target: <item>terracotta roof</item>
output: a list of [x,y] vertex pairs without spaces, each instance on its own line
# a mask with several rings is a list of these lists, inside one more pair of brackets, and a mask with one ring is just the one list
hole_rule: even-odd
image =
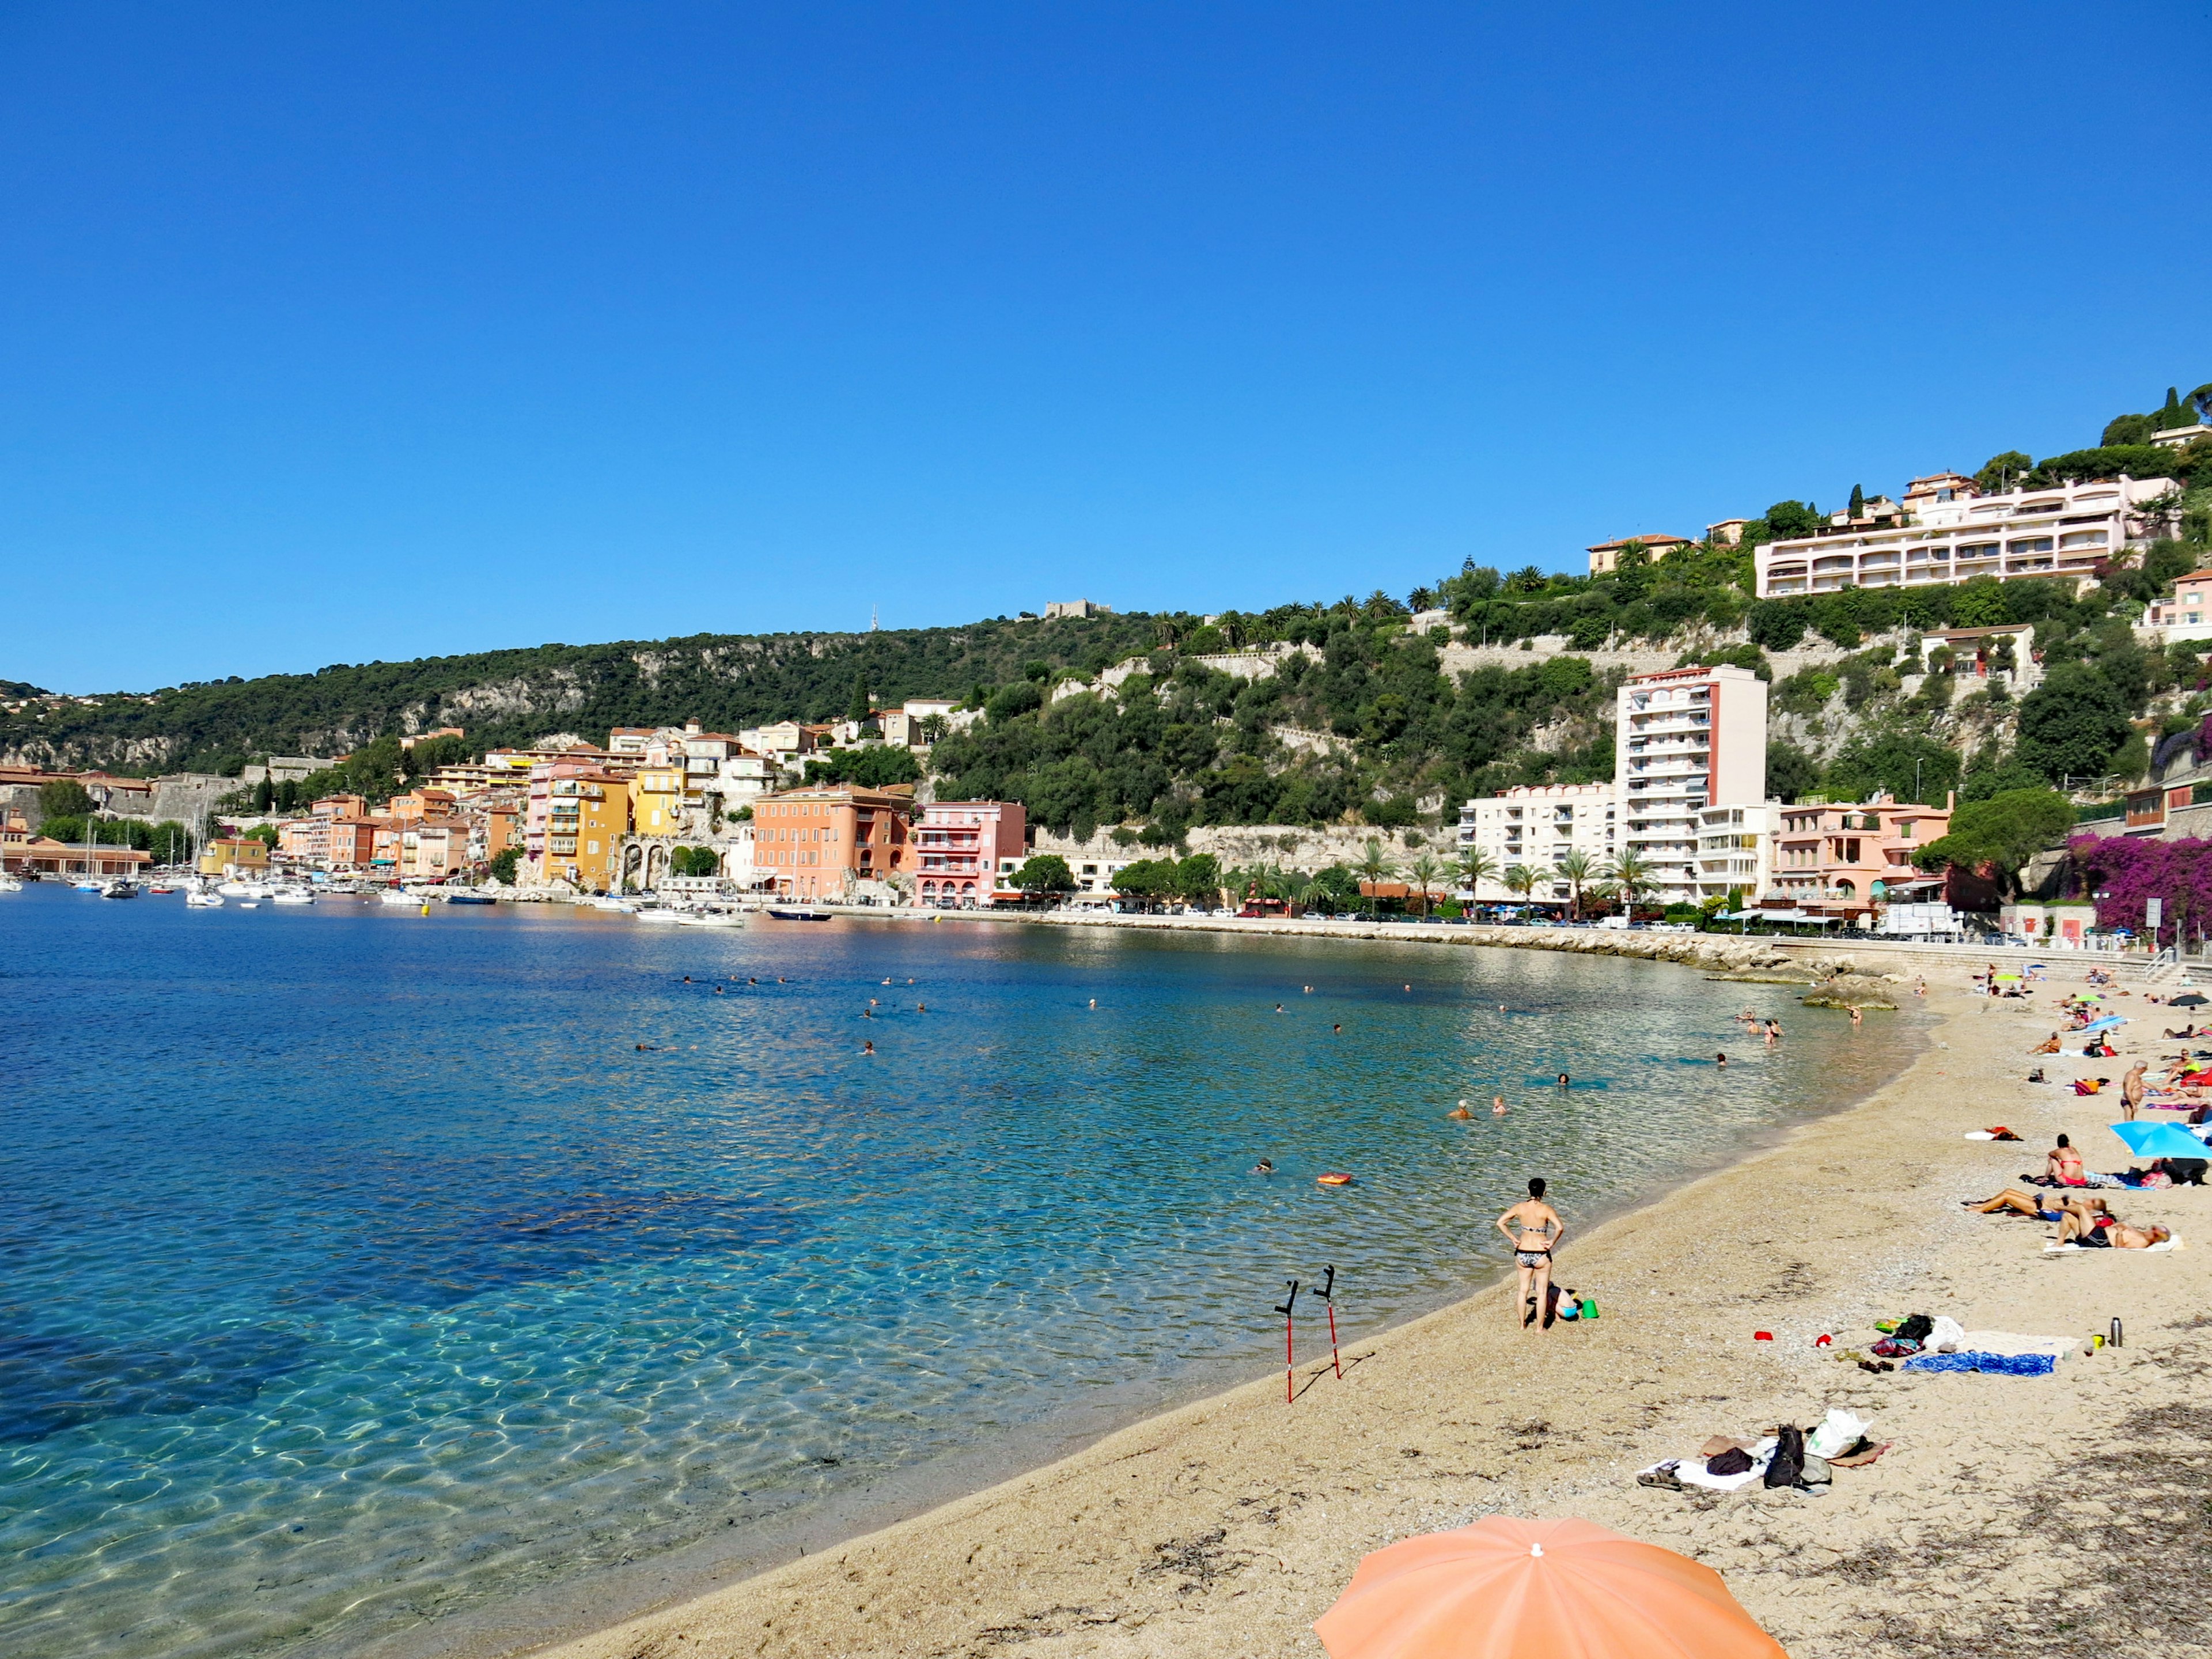
[[1633,541],[1648,548],[1656,545],[1691,545],[1691,538],[1674,535],[1652,533],[1626,537],[1593,545],[1586,550],[1593,553],[1620,550]]

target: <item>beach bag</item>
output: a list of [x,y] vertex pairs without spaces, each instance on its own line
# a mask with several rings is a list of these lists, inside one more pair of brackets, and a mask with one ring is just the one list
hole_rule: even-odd
[[1793,1426],[1785,1425],[1777,1429],[1778,1443],[1765,1473],[1764,1484],[1769,1489],[1791,1487],[1802,1479],[1806,1442],[1802,1431]]
[[1705,1469],[1709,1475],[1724,1477],[1745,1474],[1752,1468],[1753,1461],[1750,1454],[1740,1448],[1733,1448],[1707,1461]]
[[1934,1328],[1932,1317],[1923,1314],[1917,1314],[1908,1317],[1899,1325],[1893,1334],[1897,1339],[1923,1344]]
[[1830,1460],[1848,1454],[1851,1448],[1864,1437],[1869,1425],[1851,1412],[1841,1407],[1832,1407],[1822,1424],[1816,1427],[1808,1437],[1808,1449],[1811,1454]]

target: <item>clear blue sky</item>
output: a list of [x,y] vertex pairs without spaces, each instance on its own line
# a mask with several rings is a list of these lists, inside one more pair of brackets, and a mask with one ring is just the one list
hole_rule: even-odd
[[1911,473],[2094,443],[2104,420],[2212,378],[2212,228],[2203,143],[2212,25],[2204,3],[2097,7],[1082,6],[64,5],[0,7],[0,677],[85,691],[509,645],[742,630],[945,624],[1082,595],[1121,608],[1208,610],[1407,588],[1475,560],[1566,568],[1590,541],[1899,485]]

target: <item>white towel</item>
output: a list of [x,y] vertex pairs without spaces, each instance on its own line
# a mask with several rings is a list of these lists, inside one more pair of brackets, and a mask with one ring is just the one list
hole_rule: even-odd
[[[2179,1238],[2170,1238],[2165,1241],[2151,1244],[2142,1250],[2120,1250],[2100,1247],[2096,1254],[2136,1255],[2173,1250],[2181,1246]],[[2083,1246],[2071,1243],[2062,1244],[2046,1240],[2044,1245],[2044,1253],[2087,1252]]]
[[1964,1334],[1959,1345],[1959,1351],[2012,1356],[2042,1353],[2062,1358],[2078,1352],[2083,1346],[2083,1339],[2027,1335],[2001,1331],[1979,1331]]

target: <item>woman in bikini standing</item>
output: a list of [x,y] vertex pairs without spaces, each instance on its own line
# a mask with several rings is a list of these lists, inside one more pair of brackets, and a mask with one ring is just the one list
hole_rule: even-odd
[[1549,1328],[1548,1310],[1553,1252],[1564,1235],[1564,1224],[1554,1210],[1544,1201],[1547,1182],[1540,1177],[1528,1182],[1528,1199],[1506,1210],[1495,1224],[1514,1245],[1518,1285],[1516,1309],[1522,1329],[1534,1322],[1539,1329]]

